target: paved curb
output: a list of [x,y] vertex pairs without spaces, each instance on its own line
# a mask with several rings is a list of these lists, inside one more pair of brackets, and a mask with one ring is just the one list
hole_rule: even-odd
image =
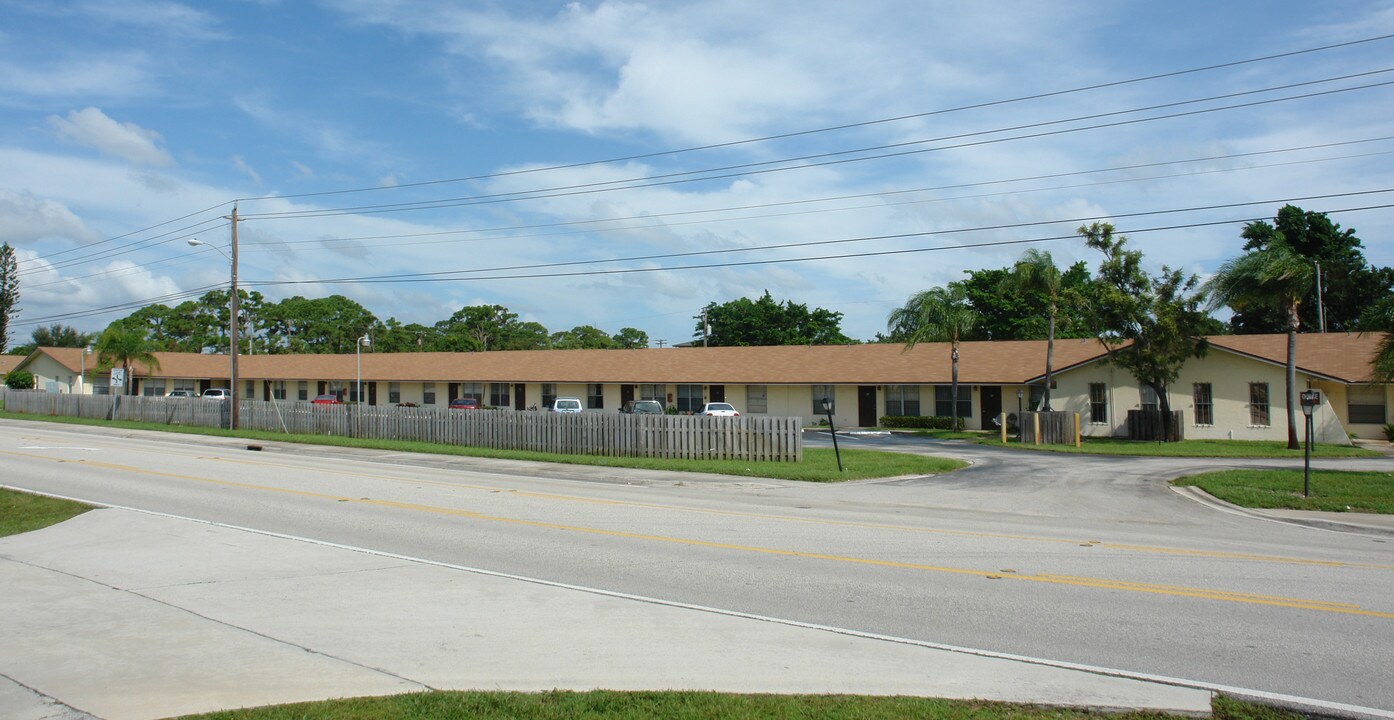
[[1302,517],[1258,509],[1241,507],[1215,497],[1195,486],[1174,486],[1170,488],[1177,494],[1218,510],[1264,520],[1337,532],[1394,537],[1394,526],[1389,527],[1345,521],[1339,521],[1314,517]]

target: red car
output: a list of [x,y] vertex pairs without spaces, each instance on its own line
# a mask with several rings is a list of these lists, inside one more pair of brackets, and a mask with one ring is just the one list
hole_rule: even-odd
[[477,410],[481,407],[479,399],[469,397],[463,397],[452,400],[448,407],[453,410]]
[[335,394],[323,394],[317,396],[312,400],[312,404],[329,404],[327,405],[341,404],[341,402]]

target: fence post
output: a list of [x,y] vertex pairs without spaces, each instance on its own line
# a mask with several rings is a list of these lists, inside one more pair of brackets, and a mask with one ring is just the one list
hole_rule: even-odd
[[1081,443],[1080,430],[1081,428],[1080,413],[1074,413],[1074,436],[1076,449],[1081,447]]
[[1041,445],[1040,428],[1040,412],[1036,412],[1032,413],[1034,437],[1034,445]]

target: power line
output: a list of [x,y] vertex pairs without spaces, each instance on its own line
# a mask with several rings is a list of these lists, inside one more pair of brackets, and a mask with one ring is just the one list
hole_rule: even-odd
[[[1392,85],[1394,81],[1388,81],[1196,110],[1018,135],[850,158],[844,155],[1035,128],[1177,106],[1343,79],[1356,76],[1344,76],[1268,89],[1242,92],[1133,109],[1102,113],[879,146],[698,170],[521,191],[487,194],[437,200],[270,213],[248,214],[249,219],[292,219],[325,217],[352,214],[380,214],[521,201],[674,185],[893,158],[939,151],[1103,129],[1319,97]],[[780,167],[767,166],[830,157],[837,159]],[[1356,75],[1394,72],[1394,67]]]
[[161,304],[198,296],[210,290],[221,288],[224,284],[215,284],[191,290],[168,294],[161,296],[129,301],[93,309],[56,314],[35,319],[27,319],[21,322],[11,324],[19,326],[33,326],[76,318],[96,316],[127,309],[137,309],[154,304]]
[[[323,238],[269,242],[247,242],[242,245],[286,246],[369,240],[385,240],[592,225],[750,210],[919,193],[943,190],[988,186],[1067,177],[1291,152],[1392,139],[1394,135],[1385,137],[1282,149],[1158,162],[986,181],[745,205],[608,218],[469,229],[367,236]],[[1224,173],[1386,155],[1393,150],[1348,155],[1179,173],[1146,176],[1096,182],[1049,186],[970,195],[961,195],[918,200],[860,205],[782,213],[738,216],[676,223],[656,223],[633,226],[593,228],[562,232],[426,241],[415,243],[392,243],[368,245],[363,247],[394,247],[462,242],[490,241],[594,232],[602,233],[675,227],[685,225],[867,209],[1059,190],[1209,174]]]
[[[539,269],[624,262],[631,262],[841,244],[1001,230],[1047,225],[1226,209],[1248,206],[1298,202],[1394,192],[1394,188],[1306,196],[1128,213],[1114,213],[1102,215],[954,229],[892,234],[725,249],[536,264],[462,270],[455,270],[296,281],[249,281],[249,285],[266,286],[320,284],[425,282],[560,277],[691,268],[653,268],[514,276],[446,277],[472,273]],[[726,266],[718,265],[692,266],[701,268]],[[887,253],[871,252],[864,255],[873,256]],[[952,247],[978,247],[974,245],[957,245]],[[766,262],[782,262],[786,260],[774,260]],[[1211,223],[1199,223],[1196,227]]]
[[[1309,54],[1391,39],[1394,33],[1310,48],[1103,83],[898,116],[705,145],[604,159],[497,173],[380,186],[275,196],[279,199],[312,197],[410,188],[491,179],[608,164],[717,149],[883,124],[1061,96],[1240,66]],[[266,198],[238,198],[243,201],[255,201]]]

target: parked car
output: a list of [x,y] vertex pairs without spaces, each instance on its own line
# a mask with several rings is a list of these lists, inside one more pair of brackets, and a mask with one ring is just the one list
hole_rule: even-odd
[[449,408],[455,410],[477,410],[481,409],[481,405],[478,399],[471,397],[461,397],[453,400],[449,403]]
[[663,406],[659,401],[653,400],[636,400],[625,402],[618,412],[625,414],[664,414],[664,410]]
[[222,400],[228,400],[232,394],[230,388],[209,388],[202,392],[201,397],[205,399]]
[[313,404],[318,404],[333,405],[342,404],[337,395],[333,394],[322,394],[317,396],[310,402]]
[[731,404],[722,402],[714,402],[705,404],[699,414],[705,416],[734,417],[738,417],[739,413]]
[[581,413],[583,410],[583,406],[579,398],[569,397],[560,397],[555,400],[551,409],[555,412],[560,413],[570,413],[568,414]]
[[167,397],[182,397],[186,398],[191,397],[195,397],[195,394],[189,390],[172,390],[167,395]]

